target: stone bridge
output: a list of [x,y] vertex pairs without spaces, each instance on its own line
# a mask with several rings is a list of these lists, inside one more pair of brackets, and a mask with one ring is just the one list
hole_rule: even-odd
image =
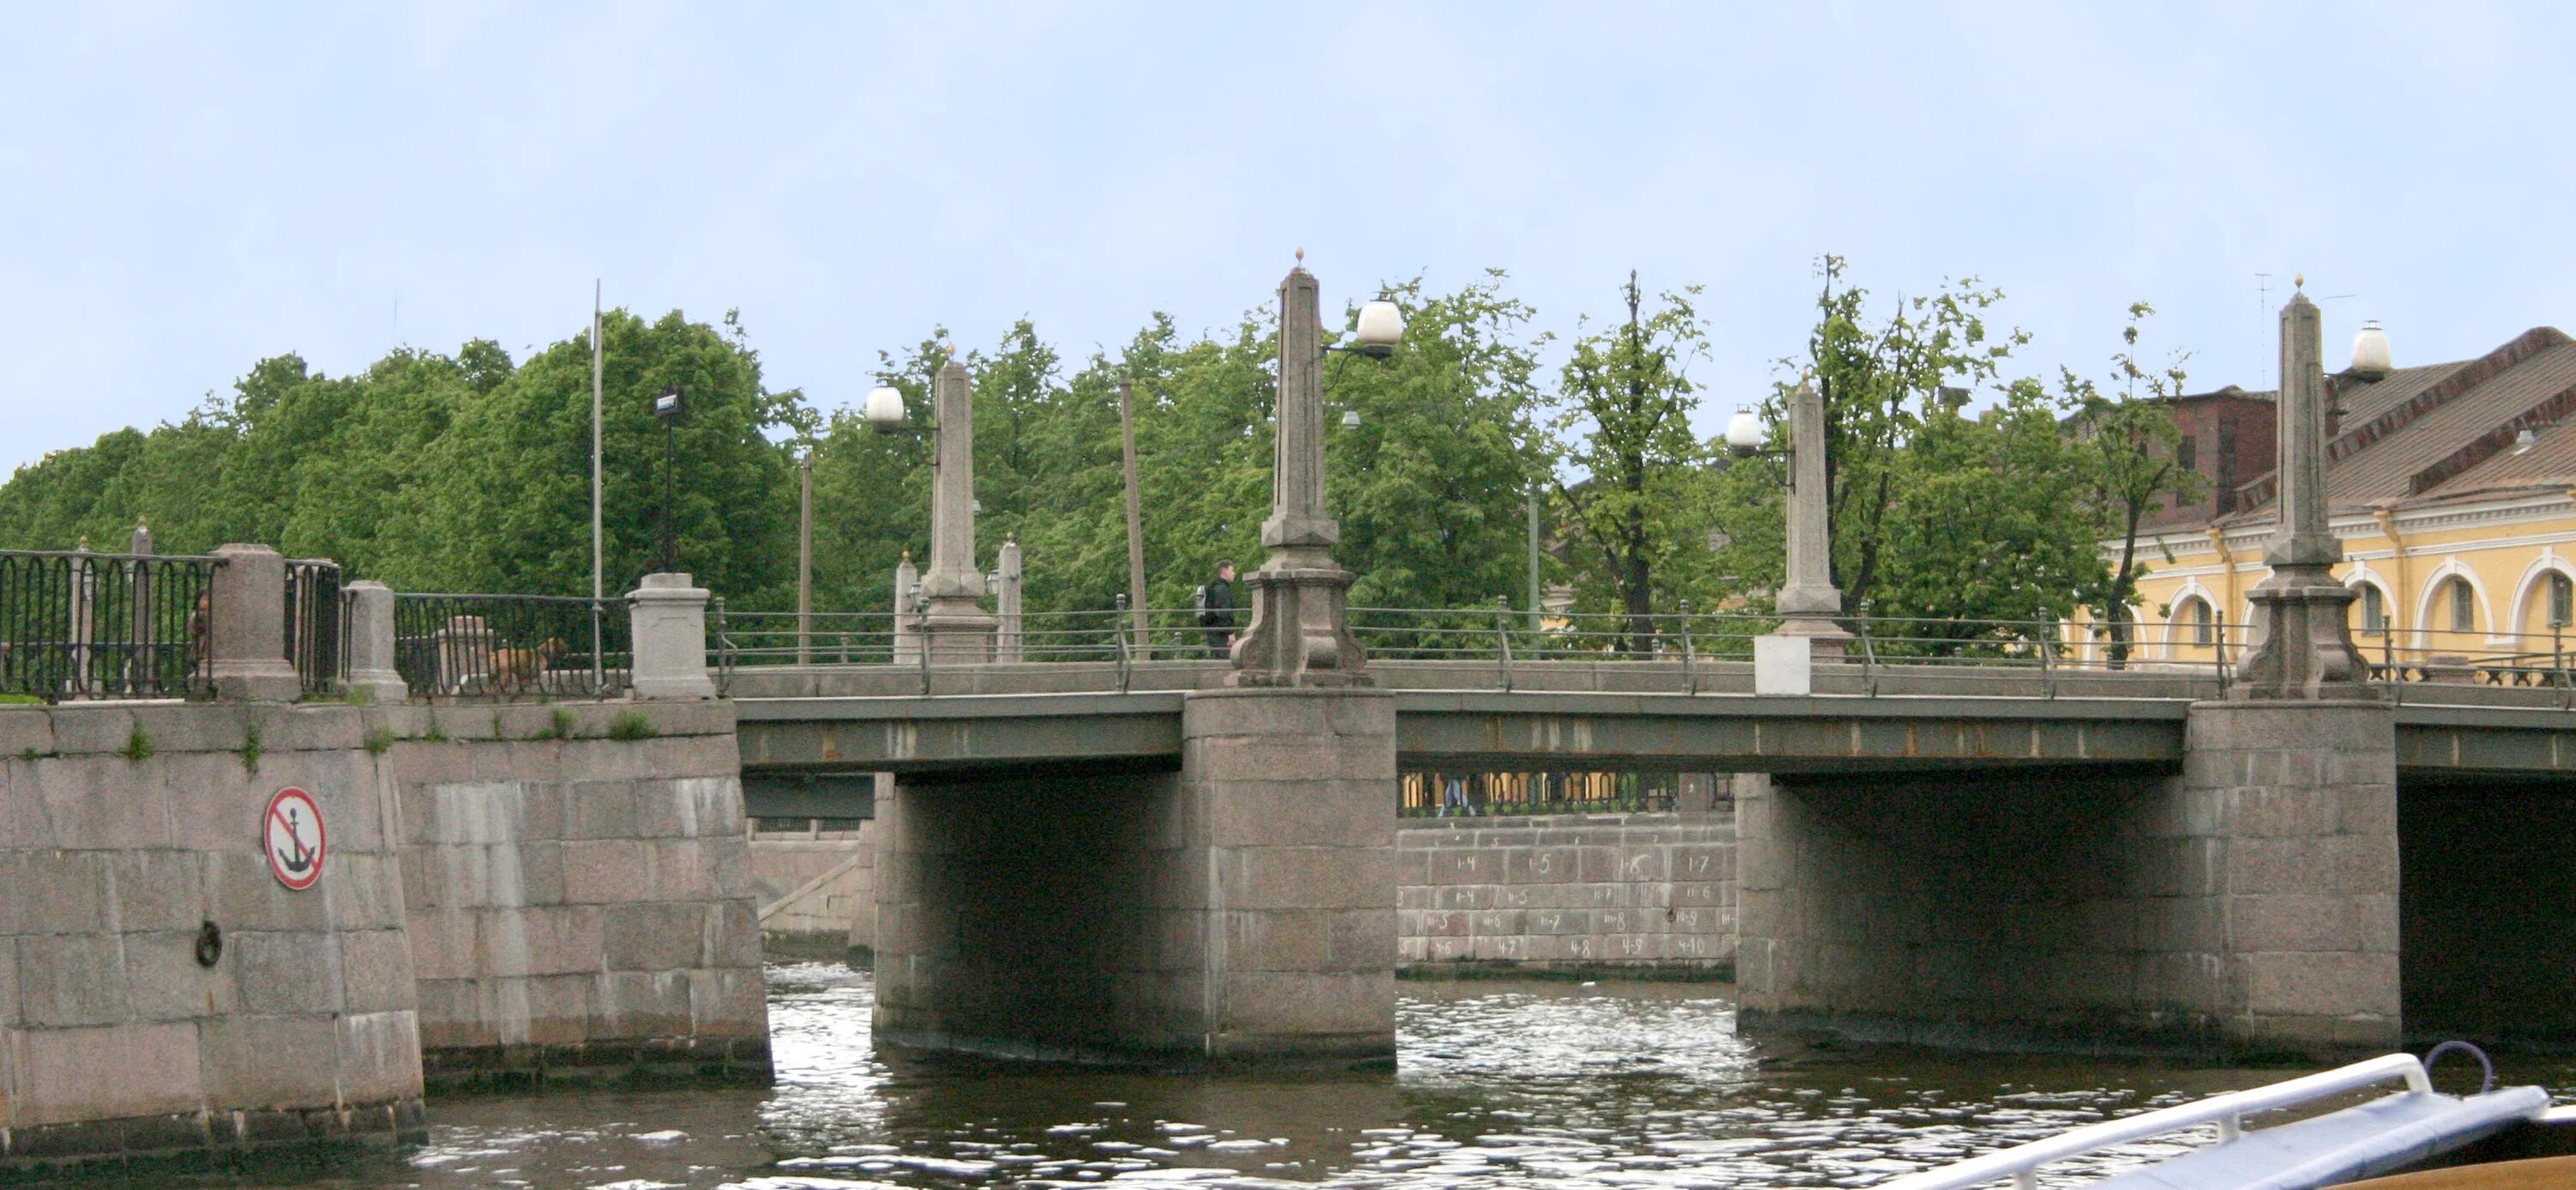
[[[751,813],[880,817],[878,960],[890,1031],[913,1044],[1062,1058],[1156,1052],[1239,1057],[1365,1053],[1357,1018],[1393,963],[1392,786],[1403,768],[1650,769],[1768,774],[1740,796],[1741,991],[1748,1027],[1820,1027],[1868,1036],[1951,1043],[2333,1052],[2448,1028],[2546,1041],[2576,1026],[2555,995],[2575,954],[2528,892],[2576,890],[2576,865],[2549,855],[2515,824],[2568,817],[2576,796],[2576,721],[2556,690],[2484,687],[2409,688],[2385,701],[2279,706],[2226,701],[2211,674],[1906,671],[1819,664],[1810,695],[1755,695],[1748,666],[1645,663],[1373,664],[1380,691],[1310,693],[1303,724],[1247,719],[1218,662],[1132,666],[1125,691],[1082,691],[1109,671],[1040,665],[959,668],[922,697],[917,674],[881,667],[744,670],[731,678]],[[1171,1029],[1214,1003],[1238,1036]],[[2513,856],[2515,896],[2481,871]],[[2480,925],[2516,941],[2511,948],[2468,945]],[[834,777],[895,773],[888,805],[873,782]]]

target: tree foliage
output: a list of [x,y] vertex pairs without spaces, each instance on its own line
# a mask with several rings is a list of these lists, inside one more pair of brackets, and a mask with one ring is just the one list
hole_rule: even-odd
[[[794,606],[799,456],[813,467],[815,607],[823,612],[885,613],[901,557],[927,562],[931,376],[954,356],[973,374],[980,568],[1010,539],[1022,547],[1030,613],[1105,612],[1128,587],[1117,388],[1133,390],[1150,602],[1179,608],[1224,557],[1257,568],[1268,505],[1278,345],[1273,307],[1198,334],[1159,314],[1121,345],[1069,358],[1024,319],[991,341],[961,348],[943,325],[879,360],[915,428],[882,434],[846,408],[815,409],[797,389],[772,390],[738,319],[605,317],[605,584],[627,591],[656,556],[667,458],[680,562],[740,611]],[[1632,272],[1609,322],[1579,322],[1549,385],[1540,372],[1550,337],[1497,271],[1443,294],[1408,281],[1388,291],[1407,314],[1403,342],[1385,359],[1336,352],[1326,360],[1327,496],[1358,606],[1458,609],[1521,601],[1526,500],[1544,492],[1555,549],[1546,571],[1572,588],[1576,609],[1617,617],[1621,648],[1656,648],[1655,618],[1681,606],[1760,608],[1780,580],[1781,496],[1776,459],[1728,460],[1691,429],[1700,396],[1689,370],[1707,351],[1694,288],[1648,296]],[[325,376],[291,353],[260,361],[178,421],[46,455],[0,486],[0,548],[116,547],[145,518],[164,552],[200,552],[227,541],[267,542],[294,556],[327,556],[402,590],[588,593],[591,340],[587,329],[516,360],[486,340],[446,353],[401,349],[352,374]],[[2000,292],[1966,280],[1879,310],[1829,256],[1804,357],[1826,400],[1834,575],[1851,611],[1910,617],[2032,619],[2124,605],[2139,571],[2105,564],[2098,545],[2187,481],[2173,471],[2171,422],[2153,400],[2181,382],[2179,361],[2153,376],[2136,364],[2134,319],[2118,397],[2067,374],[2057,391],[2002,376],[2024,335],[1987,328]],[[654,394],[682,390],[687,414],[668,429],[649,412]],[[1988,409],[1970,416],[1961,397],[1980,388]]]
[[1561,373],[1555,425],[1565,457],[1581,478],[1557,475],[1555,486],[1577,552],[1587,563],[1578,567],[1578,606],[1591,610],[1614,609],[1628,620],[1618,644],[1629,651],[1651,648],[1655,633],[1651,616],[1660,604],[1657,574],[1695,546],[1688,515],[1705,455],[1689,421],[1697,403],[1686,365],[1707,350],[1703,326],[1691,303],[1698,290],[1662,294],[1658,308],[1647,314],[1637,275],[1632,270],[1622,294],[1627,313],[1623,324],[1579,337]]

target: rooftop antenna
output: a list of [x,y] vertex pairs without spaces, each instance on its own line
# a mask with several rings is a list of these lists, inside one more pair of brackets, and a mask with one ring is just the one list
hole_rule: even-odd
[[2267,272],[2257,272],[2258,292],[2257,359],[2261,359],[2269,331],[2268,322],[2271,313],[2268,300],[2268,282],[2271,275]]

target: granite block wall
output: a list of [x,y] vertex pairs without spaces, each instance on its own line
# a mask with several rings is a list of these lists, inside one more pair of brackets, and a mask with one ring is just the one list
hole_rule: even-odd
[[750,868],[758,906],[763,915],[759,923],[763,938],[785,952],[823,957],[864,956],[873,950],[875,934],[875,831],[872,819],[851,830],[794,831],[756,830],[750,835]]
[[1613,972],[1645,976],[1731,978],[1736,952],[1735,834],[1732,810],[1710,812],[1408,819],[1397,830],[1399,958],[1408,974],[1437,975],[1495,971]]
[[[231,705],[0,707],[0,1175],[61,1161],[130,1170],[278,1143],[392,1142],[423,1133],[419,1027],[402,900],[395,784],[384,760],[362,748],[367,719],[358,708]],[[280,884],[263,858],[263,819],[270,797],[287,785],[310,793],[329,830],[321,879],[301,892]],[[219,946],[199,947],[207,922],[217,926]]]
[[[418,984],[425,1075],[432,1086],[588,1082],[680,1077],[765,1081],[769,1070],[759,944],[731,707],[723,702],[398,709],[419,728],[388,750],[401,804],[404,899]],[[644,714],[656,728],[649,740],[604,739],[615,716]],[[444,740],[424,738],[432,715]]]

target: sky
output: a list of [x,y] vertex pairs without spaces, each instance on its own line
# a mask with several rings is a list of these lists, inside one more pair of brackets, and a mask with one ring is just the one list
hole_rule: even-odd
[[484,336],[523,356],[586,328],[595,278],[613,306],[713,321],[738,308],[772,389],[800,388],[825,409],[862,400],[880,350],[900,350],[942,324],[966,347],[990,347],[1022,316],[1072,359],[1124,342],[1162,310],[1188,331],[1226,327],[1266,302],[1302,247],[1331,311],[1395,278],[1449,289],[1497,268],[1558,336],[1615,313],[1628,269],[1651,290],[1698,285],[1711,351],[1691,366],[1709,433],[1803,347],[1823,252],[1884,301],[1970,275],[2007,293],[1998,318],[2033,334],[2011,373],[2107,375],[2129,302],[2153,302],[2146,354],[2188,349],[2191,388],[2273,385],[2272,315],[2295,273],[2323,303],[2330,366],[2366,317],[2384,322],[2400,366],[2479,355],[2534,325],[2576,326],[2576,155],[2564,151],[2576,6],[2076,3],[1310,4],[39,4],[0,0],[0,454],[8,469],[122,426],[177,420],[262,358],[291,351],[337,375],[404,345],[442,351]]

